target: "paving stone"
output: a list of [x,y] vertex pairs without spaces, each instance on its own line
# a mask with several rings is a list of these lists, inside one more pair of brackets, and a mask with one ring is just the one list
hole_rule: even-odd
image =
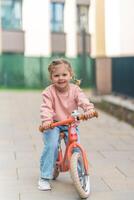
[[119,178],[121,179],[115,178],[104,178],[105,182],[112,190],[113,191],[127,191],[125,192],[130,191],[134,191],[134,178],[130,177],[126,177],[128,178]]
[[103,200],[133,200],[134,196],[134,192],[132,191],[128,192],[130,191],[126,192],[123,191],[119,192],[115,192],[111,191],[113,192],[108,192],[96,193],[92,193],[89,199],[92,200],[98,200],[102,199]]
[[[39,114],[39,109],[41,101],[41,91],[35,92],[14,92],[10,91],[8,92],[2,91],[0,94],[0,189],[0,200],[42,200],[46,199],[50,200],[57,199],[73,200],[79,198],[69,174],[70,173],[61,173],[58,180],[51,182],[53,188],[51,192],[42,192],[37,190],[37,185],[39,174],[39,161],[43,146],[41,135],[39,132],[38,127],[40,123]],[[134,132],[134,128],[126,123],[122,122],[103,112],[99,111],[99,118],[87,121],[80,124],[80,132],[81,142],[86,151],[90,166],[89,165],[89,170],[91,182],[91,196],[87,199],[94,200],[101,200],[99,199],[108,200],[134,200]]]
[[0,199],[3,200],[20,200],[20,194],[17,192],[8,193],[7,191],[3,192],[0,192]]

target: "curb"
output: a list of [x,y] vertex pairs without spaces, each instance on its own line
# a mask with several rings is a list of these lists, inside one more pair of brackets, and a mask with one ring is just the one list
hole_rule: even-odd
[[124,121],[128,123],[133,126],[134,126],[134,105],[132,100],[126,99],[126,100],[121,98],[120,96],[106,95],[104,96],[94,97],[93,102],[96,105],[94,106],[114,116],[120,120]]

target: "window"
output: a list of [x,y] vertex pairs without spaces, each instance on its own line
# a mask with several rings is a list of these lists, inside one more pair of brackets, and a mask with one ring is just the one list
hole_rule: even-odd
[[64,4],[62,3],[51,3],[51,31],[54,32],[63,32],[64,30]]
[[88,31],[88,18],[89,6],[85,5],[78,5],[77,8],[77,23],[78,31],[82,31],[80,30],[85,29],[87,33]]
[[2,28],[6,30],[14,30],[14,29],[16,30],[21,29],[22,19],[22,1],[20,0],[1,0],[1,16]]

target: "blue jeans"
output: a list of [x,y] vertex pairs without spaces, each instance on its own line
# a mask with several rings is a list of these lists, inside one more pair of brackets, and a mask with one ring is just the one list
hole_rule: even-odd
[[[67,143],[68,135],[68,126],[59,126],[52,129],[49,129],[43,133],[43,137],[44,147],[40,160],[40,177],[43,178],[48,179],[52,179],[53,177],[53,172],[56,160],[57,160],[57,156],[59,140],[59,136],[61,131],[63,131],[65,134],[65,140]],[[79,141],[79,132],[77,127],[76,131],[77,129],[78,139],[78,143]]]

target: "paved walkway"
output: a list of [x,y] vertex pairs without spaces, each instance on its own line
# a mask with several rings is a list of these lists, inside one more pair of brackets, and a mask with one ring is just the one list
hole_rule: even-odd
[[[41,96],[39,92],[6,92],[0,91],[0,199],[3,200],[54,200],[52,199],[58,200],[62,199],[67,200],[78,200],[79,198],[73,186],[72,182],[68,173],[61,174],[57,180],[52,182],[53,190],[50,192],[42,192],[37,190],[37,183],[39,172],[39,159],[42,148],[42,144],[41,135],[38,131],[39,119],[39,109],[41,100]],[[119,121],[112,117],[102,112],[99,112],[99,119],[93,119],[89,121],[81,123],[81,141],[87,152],[91,167],[90,168],[92,193],[89,199],[92,200],[134,200],[134,128],[127,124]]]

